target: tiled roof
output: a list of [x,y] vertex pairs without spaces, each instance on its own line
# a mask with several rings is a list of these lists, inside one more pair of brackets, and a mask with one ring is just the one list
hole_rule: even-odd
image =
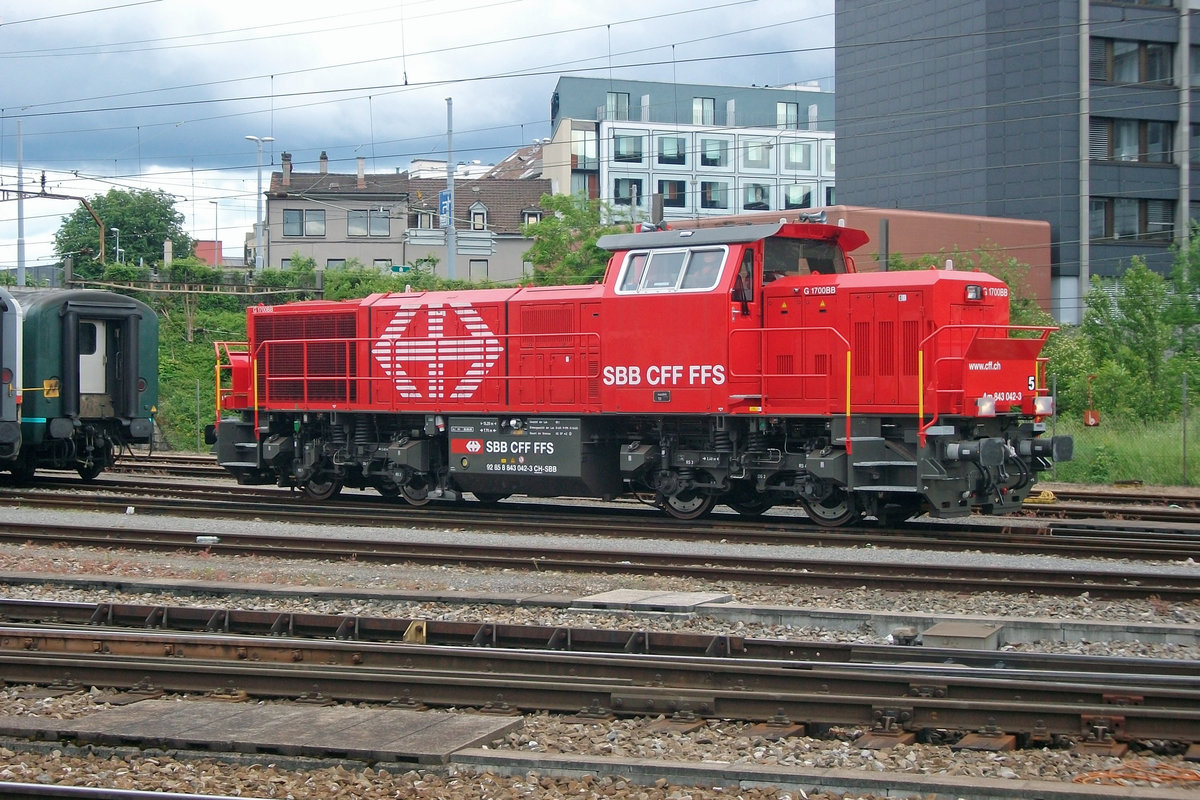
[[[430,210],[437,213],[439,192],[446,188],[446,181],[439,179],[412,179],[405,173],[364,174],[364,188],[358,188],[358,176],[354,174],[332,173],[303,173],[292,171],[288,188],[282,185],[282,172],[272,172],[269,193],[271,198],[281,200],[291,197],[321,199],[336,197],[367,199],[375,201],[396,201],[407,200],[410,210]],[[455,220],[469,220],[471,206],[478,200],[488,208],[488,228],[498,234],[520,234],[523,211],[539,208],[540,196],[551,193],[550,180],[537,178],[529,179],[489,178],[458,180],[455,184]]]
[[542,174],[542,143],[538,142],[518,149],[494,166],[484,177],[488,178],[525,180],[540,178]]

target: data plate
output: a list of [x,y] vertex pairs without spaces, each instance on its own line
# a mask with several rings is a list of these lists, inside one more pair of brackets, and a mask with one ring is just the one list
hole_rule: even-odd
[[519,476],[524,477],[541,475],[559,478],[579,478],[582,473],[581,420],[576,418],[540,417],[519,418],[469,417],[456,417],[449,420],[450,442],[450,472],[468,475]]

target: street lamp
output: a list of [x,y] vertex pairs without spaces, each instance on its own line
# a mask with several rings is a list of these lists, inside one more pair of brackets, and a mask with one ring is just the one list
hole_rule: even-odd
[[110,229],[115,236],[115,255],[117,263],[121,263],[121,251],[119,241],[119,228],[115,227],[111,227]]
[[262,218],[262,199],[263,195],[262,182],[262,148],[264,143],[275,141],[272,137],[260,137],[248,135],[244,138],[255,142],[257,149],[258,190],[257,195],[255,254],[255,269],[260,271],[263,269],[262,240],[263,223]]
[[218,268],[222,266],[222,247],[219,232],[219,201],[215,200],[208,201],[214,205],[214,251],[215,264]]

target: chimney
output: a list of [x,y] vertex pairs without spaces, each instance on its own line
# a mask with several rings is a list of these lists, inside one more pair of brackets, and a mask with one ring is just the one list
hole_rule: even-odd
[[290,153],[286,152],[281,154],[282,168],[282,186],[285,188],[290,187],[292,166],[291,157]]
[[365,157],[357,157],[357,189],[365,189],[365,176],[364,171]]
[[319,162],[319,172],[322,174],[328,174],[328,157],[326,152],[322,151],[320,155]]

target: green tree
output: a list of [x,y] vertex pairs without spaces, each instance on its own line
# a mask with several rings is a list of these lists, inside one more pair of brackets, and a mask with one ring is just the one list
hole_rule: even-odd
[[1143,258],[1134,256],[1118,282],[1092,277],[1092,287],[1085,298],[1084,320],[1081,326],[1090,356],[1090,373],[1096,375],[1093,387],[1097,407],[1111,412],[1126,413],[1140,419],[1162,418],[1178,408],[1177,389],[1164,384],[1163,377],[1170,371],[1169,362],[1178,356],[1178,330],[1168,322],[1168,287],[1165,278],[1148,268]]
[[[174,207],[174,196],[162,191],[114,189],[105,194],[92,197],[89,202],[100,223],[82,205],[71,214],[62,218],[62,224],[55,236],[55,252],[59,259],[73,256],[75,276],[86,279],[100,279],[117,275],[128,276],[133,269],[140,274],[162,261],[165,241],[172,240],[173,255],[183,258],[191,254],[193,241],[183,230],[184,215]],[[120,246],[123,253],[123,266],[118,263],[114,227],[119,230]],[[105,264],[100,261],[100,245],[101,225],[104,231],[105,247]],[[106,275],[106,269],[112,269],[113,275]]]
[[604,234],[629,230],[629,226],[610,226],[603,223],[605,207],[599,200],[594,200],[581,193],[573,195],[543,195],[538,203],[545,213],[541,220],[524,225],[522,230],[525,235],[534,239],[534,245],[522,256],[534,266],[533,283],[540,285],[595,283],[603,278],[610,253],[596,246],[597,239]]

